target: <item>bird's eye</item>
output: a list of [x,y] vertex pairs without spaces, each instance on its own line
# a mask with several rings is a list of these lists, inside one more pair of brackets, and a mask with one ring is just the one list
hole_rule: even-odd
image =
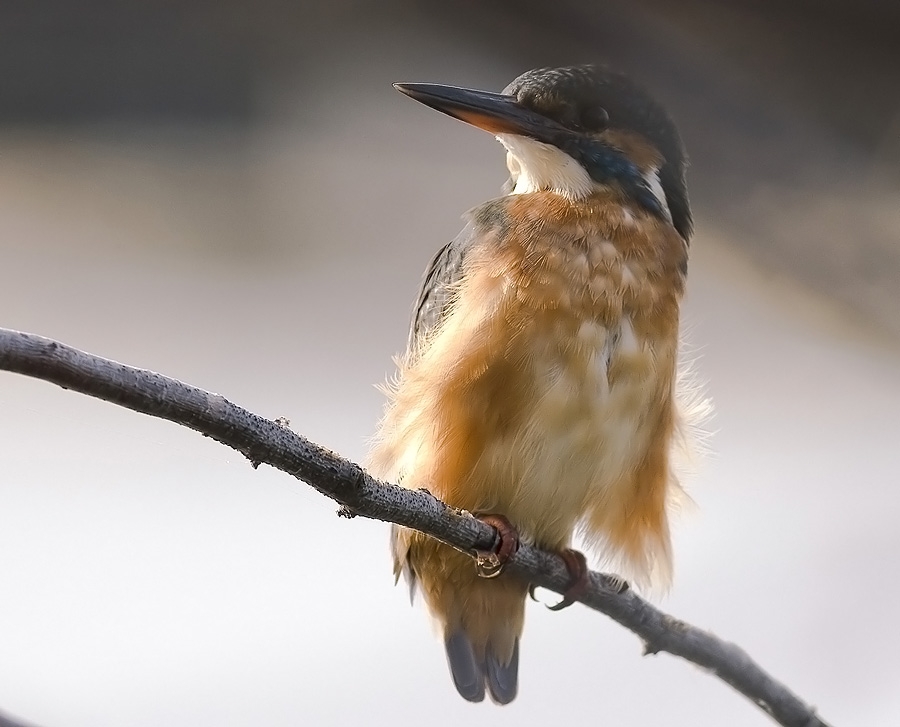
[[604,129],[608,126],[609,118],[608,114],[604,108],[599,106],[587,107],[582,111],[580,122],[585,129],[592,131],[600,131]]

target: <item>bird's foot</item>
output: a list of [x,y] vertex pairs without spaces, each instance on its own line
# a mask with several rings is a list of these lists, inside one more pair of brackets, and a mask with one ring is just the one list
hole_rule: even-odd
[[491,550],[475,551],[476,572],[483,578],[493,578],[499,576],[503,571],[510,557],[519,549],[519,537],[515,528],[505,516],[498,514],[475,514],[477,519],[495,528],[497,534]]
[[[564,561],[571,580],[561,600],[557,604],[547,607],[552,611],[559,611],[573,604],[585,594],[590,584],[589,573],[585,556],[579,551],[567,548],[558,553]],[[534,599],[534,585],[529,591]]]

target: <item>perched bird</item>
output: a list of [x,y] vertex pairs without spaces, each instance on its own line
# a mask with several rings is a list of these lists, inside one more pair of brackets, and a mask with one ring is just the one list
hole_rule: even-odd
[[[671,451],[682,425],[676,390],[680,303],[685,281],[692,222],[685,181],[686,157],[678,132],[664,109],[627,77],[595,65],[526,71],[499,94],[432,84],[394,84],[399,91],[435,109],[494,134],[507,151],[508,193],[471,210],[461,235],[438,251],[427,271],[414,309],[411,333],[369,461],[374,473],[411,489],[426,488],[450,505],[469,511],[498,528],[501,561],[515,551],[517,538],[563,554],[574,579],[565,603],[569,603],[586,583],[584,557],[568,549],[577,528],[625,576],[641,584],[668,584],[672,571],[667,509],[680,490],[672,472]],[[396,574],[403,572],[441,626],[454,685],[465,699],[506,704],[516,697],[519,648],[528,585],[512,577],[484,578],[470,557],[417,532],[395,526],[391,537]]]

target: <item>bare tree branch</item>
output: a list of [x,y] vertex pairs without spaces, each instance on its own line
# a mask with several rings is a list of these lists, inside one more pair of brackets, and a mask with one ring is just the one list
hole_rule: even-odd
[[4,713],[0,712],[0,727],[33,727],[35,726],[29,723],[21,722],[9,716]]
[[[0,368],[36,378],[188,427],[243,453],[255,467],[263,462],[297,477],[342,505],[339,514],[349,517],[357,515],[396,523],[419,530],[466,552],[490,548],[495,538],[494,529],[463,512],[449,507],[425,491],[411,491],[379,481],[367,474],[361,467],[275,423],[246,410],[219,396],[164,376],[95,356],[43,337],[0,328]],[[586,605],[605,614],[637,634],[645,644],[644,654],[668,652],[705,668],[736,689],[786,727],[828,727],[812,708],[758,666],[743,649],[660,611],[629,589],[618,594],[613,578],[599,573],[590,573],[591,586],[581,601]],[[523,544],[508,566],[511,573],[536,585],[562,594],[570,578],[562,558]]]

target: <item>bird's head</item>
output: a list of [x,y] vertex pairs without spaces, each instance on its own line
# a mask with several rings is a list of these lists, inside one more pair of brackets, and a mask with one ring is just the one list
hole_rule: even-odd
[[513,194],[548,190],[577,200],[591,194],[597,185],[617,185],[629,198],[650,212],[669,220],[686,241],[691,237],[692,221],[685,180],[686,156],[676,126],[661,105],[627,77],[601,66],[588,65],[531,70],[519,76],[500,94],[428,83],[399,83],[394,86],[403,93],[431,107],[494,134],[507,149]]

